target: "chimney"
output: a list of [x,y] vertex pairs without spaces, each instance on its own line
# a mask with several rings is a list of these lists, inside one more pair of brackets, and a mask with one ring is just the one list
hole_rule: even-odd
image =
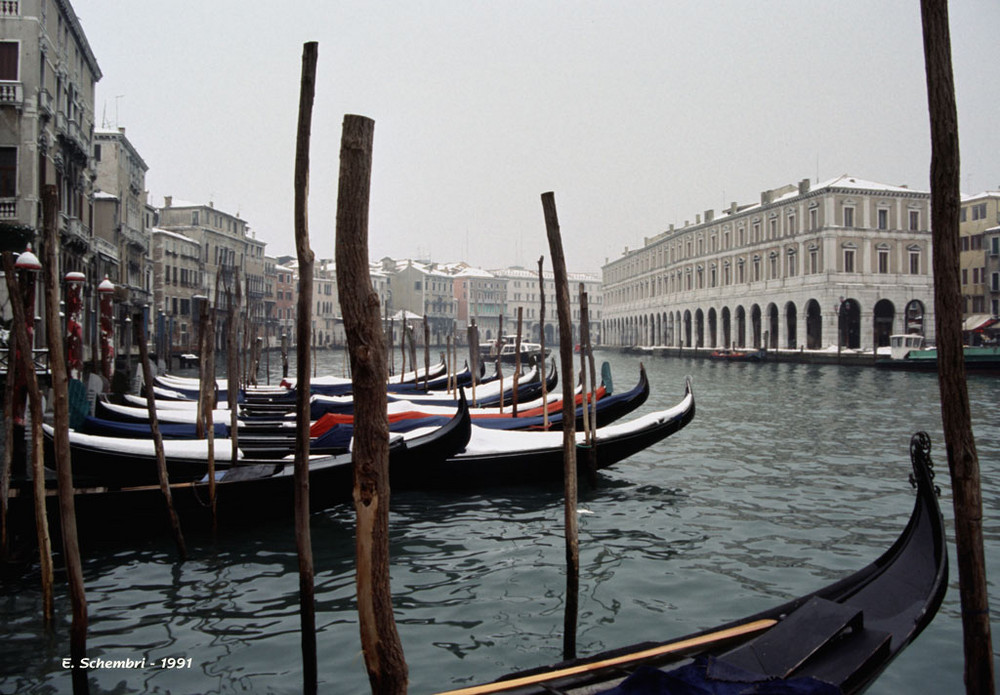
[[168,208],[172,206],[172,196],[164,196],[164,208]]
[[700,214],[696,214],[696,221],[695,223],[696,225],[701,224],[701,216]]
[[707,223],[711,223],[714,219],[714,210],[706,210],[704,214],[706,224]]
[[807,178],[801,180],[798,187],[799,195],[803,195],[807,194],[810,190],[810,180]]
[[731,215],[736,214],[738,211],[738,203],[735,201],[733,201],[730,206],[729,213]]
[[773,198],[773,191],[771,190],[761,191],[761,205],[764,206],[768,205],[772,202]]

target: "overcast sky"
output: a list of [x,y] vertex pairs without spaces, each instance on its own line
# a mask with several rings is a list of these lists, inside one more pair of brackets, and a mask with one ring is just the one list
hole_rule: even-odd
[[[164,196],[215,206],[246,219],[270,255],[293,254],[293,170],[302,45],[309,40],[320,43],[311,153],[310,236],[317,257],[333,257],[339,147],[343,114],[361,114],[375,120],[369,254],[468,262],[488,268],[516,264],[534,267],[540,254],[549,257],[540,194],[554,190],[569,270],[598,272],[605,260],[709,209],[759,201],[760,191],[805,179],[824,181],[842,174],[929,191],[929,130],[918,0],[845,0],[835,3],[797,0],[475,1],[298,0],[289,4],[251,0],[71,0],[102,71],[94,106],[97,128],[122,127],[147,164],[150,202],[160,207]],[[958,98],[963,194],[1000,189],[1000,57],[996,38],[1000,9],[997,0],[962,0],[951,5],[953,55]]]

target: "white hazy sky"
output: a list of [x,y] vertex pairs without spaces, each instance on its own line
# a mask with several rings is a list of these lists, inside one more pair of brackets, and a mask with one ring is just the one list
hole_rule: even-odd
[[[288,3],[253,0],[71,0],[104,75],[98,84],[95,108],[98,128],[122,127],[149,167],[146,181],[151,203],[161,206],[166,195],[239,213],[268,245],[268,255],[293,254],[293,170],[302,44],[320,43],[311,153],[310,236],[317,257],[332,257],[341,124],[346,112],[375,119],[369,254],[468,262],[490,268],[516,263],[534,268],[540,255],[549,256],[539,194],[554,191],[570,271],[591,271],[655,234],[706,211],[759,200],[760,191],[808,178],[819,182],[842,174],[929,191],[929,135],[919,0],[843,0],[837,3],[796,0],[634,0],[612,1],[480,0],[298,0]],[[963,193],[1000,189],[1000,63],[996,38],[1000,9],[996,0],[951,2],[952,46],[958,98]]]

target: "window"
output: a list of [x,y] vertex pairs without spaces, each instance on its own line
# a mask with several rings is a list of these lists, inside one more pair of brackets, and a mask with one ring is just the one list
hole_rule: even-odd
[[1000,237],[995,236],[990,239],[990,253],[995,256],[1000,254]]
[[742,258],[738,261],[737,270],[737,283],[745,283],[745,262]]
[[877,253],[878,267],[878,273],[883,274],[889,273],[890,258],[890,254],[888,249],[879,248]]
[[920,274],[920,253],[919,249],[912,248],[908,250],[909,262],[909,270],[910,274]]
[[991,291],[996,292],[1000,292],[1000,273],[994,272],[991,277]]
[[415,281],[414,286],[414,290],[416,291],[420,291],[421,289],[421,281],[417,280],[419,281]]
[[920,215],[919,211],[915,210],[911,210],[909,213],[909,231],[918,231],[920,226]]
[[963,285],[967,285],[968,283],[968,269],[962,269],[961,272],[961,284]]
[[0,81],[18,82],[19,78],[19,44],[15,41],[0,41]]
[[819,225],[818,220],[818,208],[813,207],[809,211],[809,227],[811,231],[817,230]]
[[889,225],[889,213],[888,209],[881,208],[877,210],[877,228],[880,230],[887,230]]
[[797,233],[797,216],[793,213],[789,213],[787,220],[787,235],[791,236]]
[[845,206],[843,210],[843,226],[849,228],[854,228],[854,208]]
[[5,198],[15,197],[17,194],[17,149],[12,147],[2,147],[0,150],[0,197]]
[[818,253],[818,247],[811,247],[809,250],[809,274],[815,274],[819,272]]
[[753,273],[752,277],[755,282],[761,280],[761,260],[760,256],[753,256]]
[[844,264],[843,271],[846,273],[851,273],[855,272],[855,249],[851,248],[844,248]]
[[769,239],[773,239],[777,237],[777,223],[778,221],[776,217],[774,217],[769,220]]
[[796,254],[793,250],[789,250],[787,254],[787,277],[795,277],[797,273],[797,269]]
[[752,228],[751,243],[756,243],[760,240],[761,230],[759,222],[753,222]]
[[771,279],[775,279],[779,277],[778,270],[778,253],[772,252],[769,257],[769,271]]

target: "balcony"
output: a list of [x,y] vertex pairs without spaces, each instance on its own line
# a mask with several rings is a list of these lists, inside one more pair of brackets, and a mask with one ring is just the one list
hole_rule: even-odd
[[102,238],[95,236],[92,240],[94,250],[99,254],[103,256],[107,259],[117,263],[119,262],[119,255],[117,247],[113,244]]
[[0,3],[0,18],[14,17],[19,16],[19,4],[18,0],[2,0]]
[[0,82],[0,106],[13,106],[19,108],[23,107],[23,85],[19,82]]
[[0,199],[0,220],[4,221],[15,220],[17,219],[17,197],[5,197]]

